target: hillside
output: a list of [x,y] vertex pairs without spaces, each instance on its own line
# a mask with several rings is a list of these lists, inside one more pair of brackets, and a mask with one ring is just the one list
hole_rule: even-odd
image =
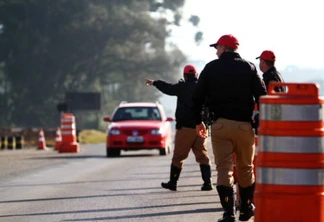
[[[282,70],[279,70],[283,77],[286,83],[287,82],[305,82],[315,83],[319,84],[320,88],[320,95],[324,97],[324,69],[305,69],[299,68],[296,66],[289,66]],[[166,114],[169,116],[174,116],[175,114],[176,101],[176,97],[172,96],[163,95],[159,98],[161,103],[165,108]],[[204,64],[201,62],[194,62],[198,68],[198,70],[202,70]],[[179,78],[181,77],[179,74]]]

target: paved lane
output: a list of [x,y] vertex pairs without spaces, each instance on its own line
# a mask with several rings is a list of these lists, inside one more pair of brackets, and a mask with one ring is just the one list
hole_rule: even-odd
[[[157,151],[123,152],[121,158],[106,158],[104,144],[81,146],[81,152],[77,154],[60,154],[53,150],[41,151],[36,150],[20,151],[6,151],[0,152],[0,158],[2,169],[0,175],[0,221],[18,222],[23,221],[171,221],[216,221],[222,214],[218,196],[215,191],[199,191],[202,183],[199,166],[191,153],[185,164],[179,182],[179,187],[177,193],[159,187],[162,181],[168,181],[171,156],[159,156]],[[10,158],[15,164],[3,166]],[[19,155],[13,152],[21,152]],[[5,174],[6,170],[11,172]]]

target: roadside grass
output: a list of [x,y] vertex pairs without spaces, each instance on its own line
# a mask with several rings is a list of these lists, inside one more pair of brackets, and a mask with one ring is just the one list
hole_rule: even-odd
[[102,131],[90,129],[88,130],[82,130],[79,134],[78,139],[79,137],[79,143],[84,144],[90,144],[105,143],[106,141],[106,133]]

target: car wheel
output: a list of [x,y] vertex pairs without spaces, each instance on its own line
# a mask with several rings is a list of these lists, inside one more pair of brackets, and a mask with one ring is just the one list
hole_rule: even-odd
[[163,156],[167,155],[168,148],[162,148],[164,149],[160,149],[159,152],[160,155]]
[[106,156],[109,157],[116,157],[120,156],[120,154],[121,150],[119,149],[112,149],[107,147],[106,152]]

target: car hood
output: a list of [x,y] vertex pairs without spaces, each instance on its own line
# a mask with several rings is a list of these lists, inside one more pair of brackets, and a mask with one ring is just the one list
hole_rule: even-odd
[[135,128],[139,129],[144,128],[159,128],[166,125],[169,122],[151,121],[137,121],[131,120],[133,121],[125,121],[111,122],[113,123],[109,124],[109,128]]

